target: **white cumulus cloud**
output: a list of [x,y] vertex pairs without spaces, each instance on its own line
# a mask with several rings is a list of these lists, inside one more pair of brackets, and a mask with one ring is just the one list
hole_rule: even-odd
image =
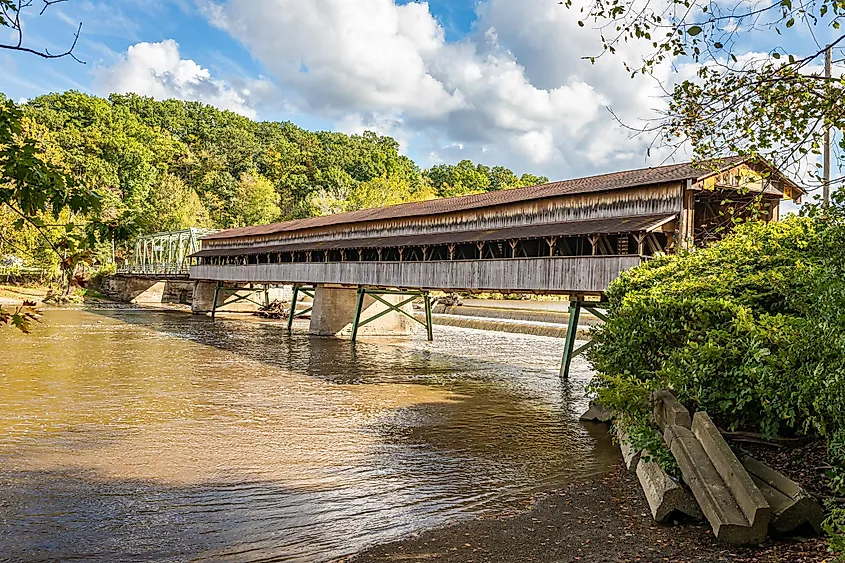
[[583,58],[600,51],[599,32],[577,25],[578,13],[549,0],[486,0],[476,5],[477,18],[471,34],[460,41],[447,41],[444,30],[425,2],[397,4],[392,0],[205,0],[204,9],[210,22],[239,40],[266,69],[298,111],[332,120],[341,130],[358,131],[366,127],[398,136],[412,151],[438,162],[467,158],[562,177],[645,163],[647,139],[633,138],[606,109],[609,105],[620,118],[635,126],[663,104],[659,82],[669,80],[670,69],[658,69],[658,77],[631,79],[622,61],[635,62],[647,46],[623,45],[615,57],[609,56],[592,65]]
[[184,100],[198,101],[254,118],[258,115],[250,98],[259,96],[272,86],[261,80],[245,81],[237,87],[223,80],[213,78],[209,70],[189,59],[182,59],[178,42],[169,39],[156,43],[141,42],[129,47],[126,53],[113,65],[96,70],[96,88],[105,93],[135,93],[161,100],[174,98]]

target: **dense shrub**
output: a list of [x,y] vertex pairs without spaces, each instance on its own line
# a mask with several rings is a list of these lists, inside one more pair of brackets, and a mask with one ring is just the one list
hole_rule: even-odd
[[845,230],[838,220],[792,216],[780,223],[742,223],[725,240],[700,250],[656,258],[620,277],[608,290],[610,321],[593,332],[596,345],[588,355],[599,375],[591,386],[602,402],[629,413],[643,408],[650,389],[671,387],[682,401],[702,409],[732,428],[760,431],[768,435],[815,432],[825,435],[845,424],[845,307],[845,278],[842,271],[845,254]]
[[[830,484],[835,494],[845,496],[845,225],[841,205],[830,210],[812,212],[806,217],[791,217],[779,223],[743,223],[722,241],[700,250],[656,258],[618,278],[608,290],[610,319],[592,333],[596,344],[587,354],[598,374],[590,387],[601,402],[635,420],[644,421],[651,389],[672,388],[680,400],[693,407],[706,410],[719,422],[732,429],[755,430],[767,435],[816,434],[827,440],[832,470]],[[845,550],[845,508],[834,506],[824,527],[831,536],[831,550]]]

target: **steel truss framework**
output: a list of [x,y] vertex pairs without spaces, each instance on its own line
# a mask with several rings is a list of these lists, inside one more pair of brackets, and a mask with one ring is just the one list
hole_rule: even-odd
[[[245,287],[239,287],[231,288],[231,290],[236,292],[231,300],[219,303],[219,293],[225,288],[223,281],[218,281],[215,287],[211,316],[213,321],[218,310],[222,311],[224,307],[243,301],[246,301],[254,304],[260,308],[267,308],[269,305],[269,284],[256,285],[250,284]],[[263,294],[263,302],[256,301],[254,298],[257,293]],[[243,312],[252,314],[255,311],[228,311],[234,313],[239,312]]]
[[[428,341],[433,341],[431,303],[429,291],[397,290],[390,290],[359,287],[356,309],[351,336],[352,342],[356,341],[359,328],[391,312],[395,312],[405,316],[413,321],[422,325],[426,328]],[[364,320],[361,320],[365,296],[369,296],[387,307],[386,309]],[[421,297],[424,301],[425,313],[425,322],[421,321],[401,308],[411,303]],[[383,299],[383,295],[396,295],[405,296],[407,298],[395,304]]]
[[564,379],[568,379],[572,359],[582,354],[594,345],[594,341],[587,342],[576,349],[575,344],[577,337],[578,324],[580,317],[581,310],[583,309],[592,314],[603,321],[607,322],[607,316],[594,305],[586,305],[584,301],[578,300],[570,301],[568,325],[565,340],[564,350],[560,370],[560,377]]
[[139,237],[136,242],[132,257],[127,263],[125,267],[119,269],[119,273],[134,274],[148,274],[189,276],[190,264],[189,256],[199,251],[201,244],[199,238],[217,231],[210,229],[191,228],[182,230],[156,233]]
[[[310,313],[313,309],[313,302],[315,294],[315,288],[311,286],[294,286],[293,290],[288,319],[287,329],[289,333],[292,331],[292,325],[295,318],[304,316]],[[312,305],[301,311],[297,312],[296,308],[298,299],[300,293],[312,299]]]

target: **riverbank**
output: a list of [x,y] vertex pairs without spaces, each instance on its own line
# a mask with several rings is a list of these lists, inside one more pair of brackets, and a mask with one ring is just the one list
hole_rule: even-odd
[[[25,301],[34,302],[38,307],[46,304],[45,300],[51,292],[56,295],[60,292],[59,288],[40,285],[20,285],[0,284],[0,305],[19,306]],[[91,289],[77,287],[72,290],[67,300],[72,304],[90,304],[109,303],[114,302],[106,296]]]
[[0,305],[19,305],[25,300],[34,301],[40,304],[48,292],[48,288],[41,286],[34,286],[14,285],[0,284]]
[[717,545],[707,524],[659,525],[651,519],[648,506],[635,476],[620,465],[604,476],[573,484],[558,491],[535,496],[525,510],[491,515],[424,532],[399,541],[377,546],[342,561],[353,563],[371,563],[393,561],[435,561],[449,563],[494,562],[503,563],[570,563],[661,562],[686,563],[820,563],[835,560],[827,551],[825,540],[797,538],[768,543],[759,548],[747,549]]

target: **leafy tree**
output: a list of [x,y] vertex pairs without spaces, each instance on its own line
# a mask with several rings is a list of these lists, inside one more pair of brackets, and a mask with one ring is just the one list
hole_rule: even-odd
[[545,176],[537,176],[529,173],[525,173],[520,177],[520,181],[521,187],[540,185],[544,184],[549,183],[549,178]]
[[346,210],[354,210],[399,204],[407,202],[422,201],[435,198],[434,191],[428,188],[420,188],[415,190],[406,180],[400,178],[381,176],[368,181],[359,183],[351,192]]
[[490,171],[488,167],[481,165],[476,165],[468,160],[462,160],[456,165],[443,164],[435,166],[428,171],[427,175],[439,197],[451,197],[484,192],[490,190],[491,183],[489,175]]
[[[43,144],[27,134],[23,112],[10,101],[4,98],[0,102],[0,203],[18,216],[14,226],[19,229],[26,227],[34,229],[59,258],[65,293],[70,290],[70,282],[77,265],[100,240],[125,236],[128,232],[128,224],[102,218],[88,219],[102,211],[102,198],[98,193],[81,184],[63,168],[57,157],[47,158]],[[49,220],[62,222],[57,225],[50,225]]]
[[514,188],[523,186],[523,184],[518,176],[511,170],[505,167],[497,166],[498,167],[493,167],[488,175],[489,181],[489,188],[491,191],[496,190],[500,190]]
[[257,173],[251,172],[242,174],[239,182],[235,202],[235,217],[233,226],[244,226],[265,224],[277,221],[280,215],[279,202],[279,197],[270,181]]
[[208,224],[208,213],[196,192],[188,186],[176,175],[169,173],[163,173],[153,184],[148,197],[147,204],[148,210],[141,225],[146,233],[177,230],[193,227],[203,227]]
[[[829,41],[838,59],[845,41],[841,28],[845,7],[839,0],[768,0],[756,3],[709,0],[673,0],[666,3],[642,5],[631,0],[597,0],[582,7],[579,25],[595,25],[604,49],[590,57],[594,62],[598,57],[616,53],[624,43],[639,42],[635,49],[646,53],[637,60],[623,61],[631,74],[651,74],[671,63],[676,68],[693,69],[694,76],[678,81],[666,94],[667,108],[663,114],[641,130],[655,134],[655,142],[677,148],[689,140],[698,158],[710,158],[732,153],[764,156],[781,169],[797,171],[808,156],[818,155],[826,129],[842,129],[845,124],[845,80],[839,71],[828,80],[822,72],[825,47],[807,39],[832,35]],[[750,38],[766,47],[762,56],[742,53]],[[839,139],[840,156],[845,148],[845,139]],[[833,178],[833,184],[840,184],[843,178]]]

